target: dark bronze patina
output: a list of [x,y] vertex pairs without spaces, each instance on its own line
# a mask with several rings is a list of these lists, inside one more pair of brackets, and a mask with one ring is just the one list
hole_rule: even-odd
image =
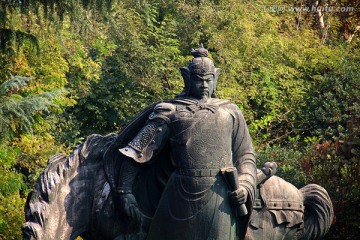
[[26,222],[23,226],[24,239],[73,239],[80,235],[85,239],[160,239],[169,240],[175,239],[208,240],[225,239],[318,239],[325,235],[331,225],[333,214],[332,204],[326,190],[316,184],[310,184],[299,190],[289,183],[274,175],[276,171],[276,163],[266,163],[262,169],[255,169],[255,159],[250,136],[243,115],[236,105],[229,101],[216,98],[216,86],[220,71],[208,57],[208,51],[202,47],[191,51],[194,57],[188,65],[180,69],[184,82],[184,89],[175,99],[151,105],[138,114],[129,125],[118,134],[104,136],[92,135],[69,156],[59,154],[50,158],[48,165],[39,178],[34,191],[30,193],[25,206]]
[[[245,203],[250,214],[255,196],[256,180],[256,173],[255,158],[249,132],[242,114],[236,105],[228,101],[214,98],[217,77],[220,70],[215,68],[213,63],[207,56],[207,50],[201,47],[192,51],[194,57],[183,71],[187,71],[185,75],[190,83],[189,88],[184,90],[180,100],[156,105],[147,123],[132,141],[124,148],[120,149],[121,153],[128,157],[125,161],[134,161],[140,163],[149,163],[167,142],[170,150],[170,158],[174,165],[174,170],[169,179],[149,228],[147,239],[158,239],[160,235],[165,239],[235,239],[244,238],[249,215],[236,218],[230,205],[241,206],[246,210]],[[135,199],[127,189],[131,189],[141,165],[125,163],[122,168],[127,168],[121,176],[118,189],[120,196],[123,211],[136,221],[139,215]],[[239,174],[237,190],[233,188],[229,198],[229,188],[220,173],[220,169],[229,166],[235,166]]]

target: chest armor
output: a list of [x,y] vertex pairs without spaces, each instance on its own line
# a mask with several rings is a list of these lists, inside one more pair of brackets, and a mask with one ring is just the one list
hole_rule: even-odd
[[231,163],[231,146],[232,122],[230,114],[222,109],[221,106],[209,103],[204,104],[190,105],[177,105],[170,126],[170,141],[172,152],[172,158],[175,166],[180,168],[193,169],[217,169]]

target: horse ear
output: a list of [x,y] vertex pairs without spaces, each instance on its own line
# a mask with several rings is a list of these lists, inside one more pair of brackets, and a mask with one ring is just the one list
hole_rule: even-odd
[[184,97],[188,95],[189,94],[190,86],[190,71],[188,67],[181,67],[180,70],[182,77],[183,77],[184,85],[183,91],[179,94],[178,93],[177,97]]

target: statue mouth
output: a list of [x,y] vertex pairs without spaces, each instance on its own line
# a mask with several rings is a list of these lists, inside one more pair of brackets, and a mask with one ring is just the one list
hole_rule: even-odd
[[208,94],[209,92],[209,90],[207,89],[203,89],[199,92],[202,94]]

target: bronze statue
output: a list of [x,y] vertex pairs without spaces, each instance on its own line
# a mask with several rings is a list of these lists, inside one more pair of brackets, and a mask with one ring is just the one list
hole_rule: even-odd
[[25,208],[26,222],[23,226],[24,239],[73,239],[80,235],[85,239],[231,239],[318,239],[325,235],[331,225],[333,214],[331,201],[325,189],[315,184],[308,185],[299,190],[289,183],[275,176],[276,163],[267,163],[260,171],[255,168],[255,159],[250,136],[243,115],[236,105],[229,101],[216,98],[216,84],[220,71],[208,57],[208,51],[202,47],[192,51],[194,57],[188,66],[180,69],[184,80],[184,90],[175,99],[151,105],[136,116],[130,124],[119,133],[106,136],[92,135],[68,157],[60,154],[50,158],[47,168],[41,175],[33,192],[29,194]]
[[[131,193],[133,183],[141,164],[150,163],[154,156],[161,151],[167,142],[170,149],[170,159],[173,163],[175,168],[168,181],[150,226],[147,239],[158,239],[160,235],[164,239],[238,239],[240,235],[244,238],[255,195],[256,175],[255,159],[251,139],[243,115],[236,105],[230,101],[214,98],[217,79],[220,69],[215,68],[213,63],[208,57],[208,52],[204,47],[191,51],[194,57],[187,67],[182,68],[186,88],[180,96],[172,101],[157,104],[150,115],[147,123],[131,142],[124,148],[120,149],[121,153],[129,157],[122,166],[118,188],[124,211],[132,218],[138,217],[135,198]],[[229,198],[227,185],[220,173],[220,169],[229,166],[235,166],[239,174],[239,188],[231,193]],[[246,203],[249,215],[236,217],[231,209],[231,205],[239,206]],[[140,164],[129,163],[133,161]]]

